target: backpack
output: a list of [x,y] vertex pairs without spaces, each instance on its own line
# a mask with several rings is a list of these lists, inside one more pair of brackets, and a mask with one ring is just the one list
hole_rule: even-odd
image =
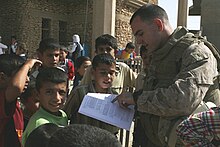
[[[217,69],[219,73],[220,71],[220,52],[215,45],[208,41],[205,37],[198,35],[192,34],[194,33],[190,33],[185,29],[184,28],[185,34],[186,35],[182,37],[184,38],[180,38],[176,43],[178,44],[175,44],[181,46],[181,48],[187,48],[192,44],[188,43],[180,43],[183,42],[188,41],[192,41],[194,42],[195,40],[199,42],[203,42],[210,50],[214,56],[217,61]],[[169,133],[167,135],[167,139],[166,141],[169,147],[175,147],[176,141],[177,143],[176,128],[186,117],[181,117],[183,118],[179,118],[178,121],[175,122],[170,129]],[[198,107],[194,111],[191,115],[197,113],[209,110],[212,107],[216,107],[216,105],[214,103],[210,102],[206,102],[202,101]],[[219,75],[217,78],[218,83],[219,83]],[[218,88],[220,87],[219,84],[218,84]]]

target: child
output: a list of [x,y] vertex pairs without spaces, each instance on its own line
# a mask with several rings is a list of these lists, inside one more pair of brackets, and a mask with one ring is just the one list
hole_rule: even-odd
[[37,77],[36,82],[36,88],[37,92],[40,102],[40,107],[38,111],[31,117],[25,130],[22,139],[22,143],[24,147],[27,138],[32,131],[39,126],[46,123],[53,123],[59,126],[66,126],[68,121],[67,117],[65,112],[60,109],[60,108],[64,107],[63,106],[67,91],[67,76],[65,72],[59,68],[55,67],[51,67],[49,68],[45,68],[41,69]]
[[56,131],[61,129],[62,128],[52,123],[47,123],[42,125],[41,125],[32,131],[28,137],[26,143],[25,142],[25,147],[48,147],[49,140],[54,132],[56,132]]
[[191,115],[183,121],[177,126],[177,135],[181,140],[183,142],[185,146],[189,146],[194,147],[192,146],[199,147],[197,146],[206,147],[217,147],[220,143],[220,107],[214,107],[209,110]]
[[61,67],[65,70],[68,75],[68,78],[70,81],[73,80],[74,76],[75,76],[74,71],[74,66],[71,60],[72,59],[67,59],[68,52],[67,48],[63,46],[64,47],[61,47],[60,51],[60,55],[59,59],[60,61],[60,65],[59,63],[60,67]]
[[[60,46],[58,42],[55,39],[51,38],[40,40],[39,47],[37,50],[38,57],[41,62],[42,60],[42,66],[38,67],[35,67],[32,71],[30,75],[30,81],[27,89],[24,94],[24,100],[22,97],[22,101],[24,104],[25,123],[25,128],[27,124],[30,117],[34,112],[34,110],[37,110],[35,106],[33,105],[30,107],[29,107],[31,103],[30,102],[33,102],[38,100],[35,84],[36,82],[36,78],[40,70],[46,67],[57,67],[59,63]],[[28,109],[31,108],[32,113],[27,114],[28,111],[31,112],[29,111],[31,110],[25,111]],[[26,100],[29,101],[27,104],[26,101]],[[27,94],[28,96],[30,98],[27,98]]]
[[58,130],[54,132],[49,140],[48,147],[122,147],[120,143],[114,135],[107,131],[93,126],[87,125],[77,124],[73,124],[68,126],[67,126]]
[[27,59],[28,51],[26,47],[26,44],[24,43],[18,43],[17,46],[16,53],[15,51],[16,55],[18,55],[25,59],[26,61]]
[[24,121],[24,131],[26,127],[30,118],[39,108],[39,99],[37,95],[37,93],[35,89],[35,85],[34,87],[32,86],[28,86],[28,87],[25,91],[25,92],[21,94],[20,98],[21,100],[22,105],[23,103],[23,107],[22,111],[23,109]]
[[[129,88],[131,88],[135,86],[135,82],[137,75],[128,65],[122,62],[116,62],[116,67],[117,73],[116,77],[113,81],[112,85],[112,89],[118,93],[116,94],[120,94],[122,91],[126,91]],[[116,51],[118,47],[117,44],[117,39],[114,37],[108,34],[103,34],[105,35],[102,35],[97,38],[96,37],[95,44],[96,54],[108,53],[108,54],[112,55],[113,58],[115,58],[115,49]],[[86,84],[90,83],[92,79],[91,72],[91,67],[88,67],[81,81],[80,85],[82,84]]]
[[123,50],[122,51],[120,58],[121,59],[126,59],[124,60],[131,59],[132,59],[136,57],[136,54],[134,50],[135,50],[135,47],[133,43],[132,42],[128,42],[130,43],[127,43],[126,48]]
[[35,69],[35,70],[30,76],[30,85],[35,86],[35,81],[38,74],[41,69],[45,67],[57,67],[59,63],[60,47],[59,43],[54,39],[52,38],[46,38],[48,39],[43,39],[39,44],[39,48],[37,50],[39,60],[42,61],[42,66],[39,68]]
[[77,86],[80,82],[83,77],[84,74],[88,66],[89,67],[91,65],[91,61],[89,57],[83,56],[81,56],[77,58],[75,63],[76,73],[73,84],[73,88]]
[[111,94],[116,92],[111,90],[111,86],[112,82],[115,77],[116,67],[116,63],[113,57],[109,54],[100,54],[95,56],[92,62],[92,76],[94,77],[94,81],[90,82],[90,84],[82,85],[78,86],[71,92],[67,101],[64,107],[64,111],[67,113],[69,120],[70,118],[70,123],[85,124],[92,125],[109,131],[114,134],[117,134],[118,130],[118,128],[108,124],[84,115],[78,113],[78,110],[84,97],[88,92],[99,93],[107,93]]
[[21,139],[23,131],[23,116],[22,112],[20,108],[20,105],[17,99],[21,94],[24,90],[24,89],[27,85],[28,79],[27,75],[29,71],[34,65],[36,63],[42,63],[38,60],[33,59],[25,61],[25,60],[19,56],[14,54],[3,54],[1,55],[0,56],[0,146],[3,147],[20,147],[21,145]]

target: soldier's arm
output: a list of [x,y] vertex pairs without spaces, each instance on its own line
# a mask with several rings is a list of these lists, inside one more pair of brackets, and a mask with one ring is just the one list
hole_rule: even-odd
[[217,68],[217,64],[216,60],[208,48],[202,44],[198,45],[197,44],[193,44],[185,51],[182,57],[182,67],[180,73],[176,76],[176,80],[169,87],[165,88],[158,88],[152,91],[144,91],[138,98],[137,103],[137,107],[139,111],[149,113],[160,116],[174,116],[187,115],[193,112],[203,99],[206,93],[209,88],[213,83],[213,78],[218,75]]

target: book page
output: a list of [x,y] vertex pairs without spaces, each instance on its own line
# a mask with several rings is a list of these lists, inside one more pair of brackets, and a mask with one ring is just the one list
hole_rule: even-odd
[[78,112],[85,115],[115,126],[125,129],[129,131],[131,126],[132,121],[134,116],[134,107],[129,107],[128,109],[124,109],[120,107],[117,101],[113,103],[111,101],[118,95],[109,94],[89,93],[84,97]]

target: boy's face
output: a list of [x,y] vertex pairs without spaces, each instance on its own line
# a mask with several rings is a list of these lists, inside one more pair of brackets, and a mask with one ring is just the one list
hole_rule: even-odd
[[98,54],[107,53],[111,55],[115,58],[115,50],[110,46],[106,44],[107,45],[99,45],[96,50],[97,55]]
[[83,76],[87,68],[91,65],[91,61],[84,61],[82,65],[81,65],[79,69],[77,69],[77,71],[79,74],[79,75]]
[[43,66],[48,67],[54,67],[58,66],[59,61],[60,49],[50,50],[52,49],[48,49],[46,50],[42,53],[39,53],[39,59],[42,61],[43,65]]
[[60,51],[60,55],[59,59],[60,61],[64,61],[65,60],[68,53],[67,51],[61,50]]
[[66,96],[67,91],[66,82],[60,83],[59,84],[50,82],[44,82],[38,92],[38,96],[40,100],[40,105],[46,110],[53,113],[57,113],[59,109],[61,109],[63,106]]
[[134,50],[134,48],[126,48],[126,50],[129,54],[133,52]]
[[103,63],[99,63],[97,67],[95,68],[97,69],[93,69],[93,74],[95,82],[95,86],[96,92],[106,92],[106,89],[110,87],[111,87],[113,79],[115,78],[116,67],[115,64],[109,65]]

